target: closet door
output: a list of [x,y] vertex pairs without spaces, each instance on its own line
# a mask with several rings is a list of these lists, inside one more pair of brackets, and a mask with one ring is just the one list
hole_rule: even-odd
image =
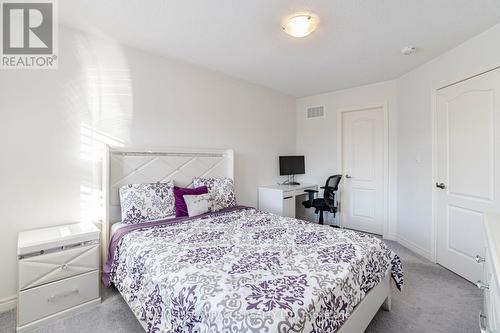
[[472,282],[482,279],[482,267],[475,262],[476,255],[484,256],[485,241],[483,231],[483,221],[486,213],[500,212],[500,70],[495,70],[439,90],[437,96],[436,122],[437,178],[434,182],[435,196],[435,209],[437,228],[437,262]]

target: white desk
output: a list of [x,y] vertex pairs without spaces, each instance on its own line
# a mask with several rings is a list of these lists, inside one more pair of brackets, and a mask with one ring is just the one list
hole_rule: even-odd
[[308,220],[314,219],[314,217],[309,214],[303,206],[302,201],[308,200],[308,194],[303,191],[307,189],[318,190],[318,185],[305,183],[300,185],[272,185],[259,187],[258,206],[260,210],[271,212],[282,216],[291,217]]

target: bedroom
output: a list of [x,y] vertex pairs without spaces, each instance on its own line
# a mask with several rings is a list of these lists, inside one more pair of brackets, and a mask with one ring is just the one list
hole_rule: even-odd
[[[260,252],[279,252],[281,260],[265,254],[256,263],[271,262],[258,269],[253,286],[288,276],[306,274],[304,299],[275,304],[290,323],[309,305],[321,303],[309,294],[315,276],[332,273],[331,255],[322,262],[312,251],[316,229],[326,234],[316,239],[328,253],[333,237],[366,235],[372,247],[401,258],[404,281],[401,292],[388,274],[376,277],[373,288],[350,299],[347,311],[336,325],[317,332],[496,332],[500,315],[497,299],[495,233],[498,224],[500,173],[498,97],[500,56],[500,2],[491,0],[385,1],[376,3],[363,1],[161,1],[36,1],[38,7],[25,1],[2,1],[2,61],[0,71],[0,135],[4,142],[0,176],[0,198],[4,215],[0,244],[4,263],[0,278],[0,331],[79,332],[147,332],[148,319],[141,320],[140,310],[147,302],[133,302],[126,292],[100,283],[114,223],[120,221],[120,185],[174,181],[178,187],[193,187],[193,177],[231,177],[237,205],[259,208],[263,213],[244,208],[227,215],[256,214],[238,218],[232,227],[268,218],[273,231],[260,244],[244,237],[251,234],[221,230],[233,252],[214,263],[186,263],[180,254],[176,267],[196,267],[199,272],[215,272],[217,262],[230,265],[220,273],[226,278],[247,250],[267,244]],[[275,205],[261,193],[288,179],[280,173],[280,156],[304,156],[304,171],[294,179],[301,184],[279,189],[278,215],[264,215]],[[321,198],[327,177],[338,174],[343,176],[334,192],[336,215],[327,207],[323,226],[318,224],[320,213],[301,204],[309,199],[304,189],[316,189],[315,198]],[[82,227],[80,233],[98,264],[72,265],[63,256],[73,250],[71,223]],[[208,320],[164,313],[157,332],[202,330]],[[242,300],[252,315],[266,314],[254,289],[241,284]],[[196,227],[169,240],[177,246],[196,246],[177,242],[192,237],[191,232],[217,232],[206,218]],[[358,157],[359,170],[378,174],[373,197],[351,167]],[[374,140],[352,126],[366,114],[375,119]],[[303,37],[292,37],[296,15],[313,32]],[[84,290],[76,280],[92,275],[89,288],[98,295],[82,302]],[[50,240],[43,230],[60,226],[60,236]],[[292,215],[313,221],[308,224],[290,224]],[[196,312],[218,301],[214,299],[196,303]],[[304,317],[304,331],[313,331],[313,319]],[[374,229],[358,217],[376,216]],[[456,107],[456,117],[443,117],[443,110]],[[361,153],[350,159],[344,151],[358,148]],[[257,240],[267,226],[253,226]],[[334,310],[310,313],[319,316],[340,314]],[[278,331],[277,320],[266,324],[270,332]],[[244,331],[244,322],[237,321],[232,331]],[[322,263],[316,270],[307,265],[308,259]],[[366,167],[371,152],[378,167]],[[367,245],[358,239],[347,242],[359,248]],[[319,286],[320,293],[338,285],[333,283]],[[167,194],[171,214],[176,200]],[[294,260],[294,267],[285,270],[283,262]],[[132,231],[124,239],[147,235]],[[127,159],[120,169],[112,166],[120,159]],[[58,261],[40,261],[45,256],[59,257]],[[284,209],[288,196],[296,200]],[[197,223],[188,219],[177,226]],[[358,206],[360,214],[347,214]],[[380,235],[383,241],[364,232]],[[446,221],[455,223],[448,231]],[[251,278],[240,270],[239,277]],[[175,317],[186,321],[175,324]]]

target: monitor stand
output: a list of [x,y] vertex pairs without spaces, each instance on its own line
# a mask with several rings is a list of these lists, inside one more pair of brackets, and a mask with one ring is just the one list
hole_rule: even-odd
[[300,185],[300,183],[295,181],[295,175],[288,175],[288,177],[287,181],[284,182],[283,185]]

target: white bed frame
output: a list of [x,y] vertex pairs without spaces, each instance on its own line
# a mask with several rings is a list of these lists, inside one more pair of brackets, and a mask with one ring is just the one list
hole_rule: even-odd
[[[175,180],[176,185],[186,187],[192,187],[192,178],[201,176],[212,177],[229,177],[234,179],[234,152],[230,149],[185,149],[180,148],[158,149],[132,148],[118,148],[107,145],[103,162],[103,189],[105,216],[102,227],[102,249],[103,263],[106,259],[110,236],[110,229],[113,224],[121,221],[118,189],[123,185],[137,183],[147,183],[170,180]],[[391,303],[390,272],[384,279],[366,295],[353,311],[348,319],[336,333],[360,333],[365,330],[381,306],[387,311],[390,311]]]
[[103,174],[102,178],[104,206],[104,219],[101,232],[102,252],[102,258],[105,263],[110,237],[110,231],[113,224],[121,221],[121,216],[119,198],[119,188],[124,185],[138,183],[152,183],[161,181],[174,180],[177,186],[186,187],[192,187],[192,177],[228,177],[234,179],[234,152],[230,149],[194,149],[178,148],[160,149],[138,148],[120,148],[107,146],[103,160]]
[[391,288],[390,286],[391,282],[390,272],[388,272],[383,280],[376,286],[369,291],[365,297],[354,309],[351,313],[349,318],[339,329],[336,333],[361,333],[365,331],[375,315],[381,307],[386,311],[391,311]]

